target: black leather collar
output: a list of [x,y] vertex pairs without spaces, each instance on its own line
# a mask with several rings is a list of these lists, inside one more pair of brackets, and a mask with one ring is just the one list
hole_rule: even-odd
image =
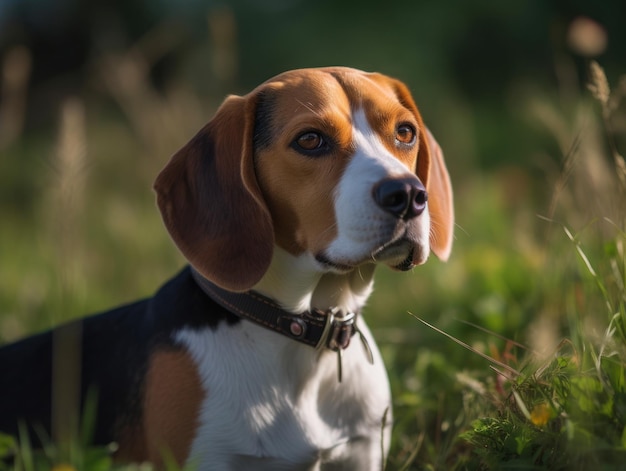
[[[192,267],[191,271],[195,280],[204,292],[217,303],[232,313],[294,340],[318,349],[326,348],[336,352],[340,352],[348,347],[352,336],[359,332],[356,323],[357,313],[351,312],[346,313],[335,307],[329,309],[325,311],[315,309],[298,314],[294,314],[284,310],[273,300],[254,291],[240,292],[242,293],[231,292],[219,287],[203,276]],[[360,335],[371,363],[371,352],[364,337]]]

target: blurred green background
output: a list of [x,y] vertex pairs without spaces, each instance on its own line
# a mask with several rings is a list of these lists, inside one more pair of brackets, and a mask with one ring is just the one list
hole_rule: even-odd
[[[519,339],[542,308],[538,286],[546,283],[546,253],[560,249],[551,245],[551,237],[565,237],[540,215],[580,229],[599,218],[612,215],[624,203],[608,193],[611,169],[599,113],[587,91],[589,59],[598,59],[612,84],[626,71],[625,3],[618,1],[589,2],[529,1],[418,1],[395,5],[372,1],[280,1],[184,2],[4,0],[0,7],[0,47],[3,70],[0,137],[0,340],[8,341],[71,318],[149,295],[184,263],[162,226],[151,189],[153,179],[169,157],[202,126],[228,93],[245,93],[270,76],[292,68],[341,64],[393,75],[408,83],[427,123],[443,147],[455,190],[457,226],[454,253],[447,265],[435,260],[405,276],[380,269],[378,286],[367,313],[382,342],[424,344],[432,334],[406,314],[407,310],[459,335],[468,329],[453,319],[465,319]],[[624,135],[624,120],[618,114],[612,125],[619,146]],[[551,275],[559,280],[569,274],[561,272]],[[573,256],[565,247],[563,257]]]
[[[567,203],[571,224],[583,225],[596,216],[594,200],[553,199],[566,156],[582,132],[593,132],[600,149],[607,143],[594,129],[598,116],[588,117],[586,85],[590,57],[599,60],[613,84],[625,70],[626,46],[626,3],[618,1],[415,1],[397,5],[374,1],[153,1],[3,0],[0,4],[0,49],[3,73],[0,124],[0,339],[8,340],[56,319],[50,313],[50,297],[67,296],[93,310],[148,294],[181,263],[154,210],[151,182],[169,157],[205,123],[227,93],[245,93],[270,76],[291,68],[328,65],[346,65],[396,76],[409,85],[430,129],[443,147],[456,192],[457,223],[456,246],[450,265],[418,269],[403,280],[399,274],[390,277],[391,299],[376,297],[371,306],[402,313],[406,303],[416,303],[418,312],[435,316],[452,309],[462,316],[478,304],[500,316],[501,303],[513,303],[515,312],[494,323],[523,325],[524,307],[533,282],[511,266],[541,263],[533,244],[543,245],[549,229],[535,214],[551,217]],[[492,280],[482,281],[477,268]],[[60,320],[76,314],[62,311]]]
[[[443,148],[454,186],[457,224],[455,246],[449,263],[434,260],[406,275],[380,268],[375,292],[365,314],[378,339],[390,371],[399,422],[424,420],[401,411],[424,400],[442,401],[430,407],[434,415],[446,404],[444,397],[420,395],[429,380],[439,387],[454,387],[426,373],[445,369],[486,368],[486,364],[415,320],[407,310],[492,355],[506,343],[459,321],[464,320],[525,343],[555,345],[566,328],[571,305],[593,312],[598,301],[585,296],[574,248],[561,227],[567,225],[602,263],[603,244],[624,229],[625,202],[612,158],[626,146],[626,56],[626,2],[619,0],[420,1],[397,3],[374,1],[235,0],[231,1],[171,0],[0,0],[0,47],[2,75],[0,105],[0,342],[7,342],[70,319],[147,296],[184,264],[161,224],[150,185],[169,157],[206,123],[227,93],[243,94],[277,73],[299,67],[345,65],[395,76],[408,84],[428,126]],[[604,107],[591,97],[587,83],[605,83],[590,71],[591,60],[597,60],[613,90]],[[437,434],[445,433],[439,416]],[[409,433],[395,440],[414,440]]]

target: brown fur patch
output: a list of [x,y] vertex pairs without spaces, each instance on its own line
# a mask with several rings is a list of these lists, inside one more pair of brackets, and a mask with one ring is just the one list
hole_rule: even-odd
[[179,466],[183,466],[188,456],[198,423],[198,417],[200,406],[205,395],[195,364],[186,351],[180,350],[157,351],[152,356],[145,382],[143,427],[145,444],[145,458],[158,467],[163,467],[163,456],[171,456]]

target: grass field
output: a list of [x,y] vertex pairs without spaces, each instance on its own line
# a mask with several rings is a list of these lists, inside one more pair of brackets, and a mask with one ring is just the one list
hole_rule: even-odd
[[[530,158],[536,165],[458,174],[450,167],[455,189],[457,225],[453,255],[446,265],[434,259],[406,275],[380,268],[376,290],[364,314],[380,344],[393,386],[395,426],[388,470],[439,469],[619,469],[626,458],[626,172],[616,144],[624,134],[626,81],[611,92],[600,66],[591,67],[591,91],[559,101],[555,90],[529,104],[529,111],[562,151],[556,157],[543,148]],[[217,103],[210,103],[205,111],[184,89],[173,89],[165,96],[156,96],[145,82],[131,84],[112,74],[108,83],[124,117],[120,121],[91,101],[68,100],[63,107],[56,131],[6,144],[0,160],[0,342],[5,343],[73,318],[149,295],[184,264],[161,224],[150,185],[169,155],[194,134]],[[105,450],[75,444],[69,450],[52,447],[44,453],[33,453],[25,443],[19,450],[15,469],[107,469],[111,464]],[[0,454],[15,452],[15,443],[0,441]]]

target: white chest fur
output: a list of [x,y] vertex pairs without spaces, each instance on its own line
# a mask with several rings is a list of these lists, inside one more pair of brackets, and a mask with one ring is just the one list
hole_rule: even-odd
[[359,318],[359,326],[373,350],[374,364],[370,364],[356,336],[343,356],[343,382],[339,383],[337,377],[337,354],[327,350],[318,351],[245,321],[232,326],[224,325],[215,330],[181,330],[175,336],[177,342],[187,348],[197,365],[206,396],[201,408],[199,424],[191,449],[190,462],[201,470],[237,470],[244,469],[267,470],[381,469],[382,451],[389,443],[389,425],[383,431],[383,423],[391,424],[390,395],[388,381],[380,355],[365,324]]

